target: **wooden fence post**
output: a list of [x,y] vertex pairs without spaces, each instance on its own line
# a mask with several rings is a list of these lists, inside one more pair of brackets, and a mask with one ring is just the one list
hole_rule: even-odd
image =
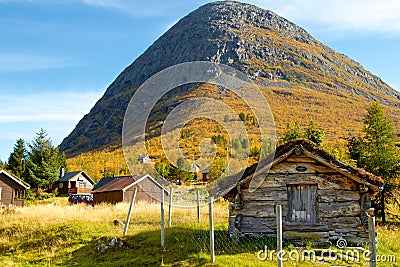
[[197,219],[199,223],[200,221],[200,198],[199,191],[197,188],[196,190],[197,206]]
[[138,188],[134,188],[133,190],[131,202],[129,208],[127,217],[125,223],[124,227],[123,236],[125,236],[128,230],[129,225],[131,217],[131,213],[134,205],[137,189]]
[[169,206],[168,221],[168,228],[171,228],[172,222],[172,207],[173,193],[173,189],[174,188],[170,187],[170,191],[169,194],[170,192],[169,201]]
[[215,258],[214,241],[214,229],[213,210],[213,198],[211,195],[209,198],[209,213],[210,231],[210,259],[211,263],[213,263],[215,262]]
[[368,228],[369,238],[370,256],[370,267],[376,267],[376,245],[375,226],[375,217],[368,217]]
[[164,247],[165,243],[165,235],[164,222],[165,224],[164,215],[164,191],[165,190],[161,189],[161,198],[160,203],[161,201],[161,247]]
[[283,257],[282,250],[282,210],[281,205],[276,205],[276,216],[277,234],[277,244],[278,262],[278,267],[282,267],[282,255]]

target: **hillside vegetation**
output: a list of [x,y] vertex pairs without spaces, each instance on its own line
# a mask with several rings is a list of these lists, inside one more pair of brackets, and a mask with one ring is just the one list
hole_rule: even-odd
[[[203,6],[184,17],[164,34],[116,78],[103,96],[63,142],[60,146],[60,150],[70,157],[100,149],[121,145],[122,122],[129,102],[139,86],[156,73],[167,68],[184,62],[199,61],[210,61],[228,65],[242,72],[260,86],[268,101],[274,115],[279,134],[289,121],[297,121],[301,124],[308,124],[311,119],[327,131],[327,139],[341,141],[357,131],[366,106],[371,101],[377,100],[386,106],[398,126],[400,115],[400,93],[391,88],[378,77],[366,70],[358,63],[326,46],[315,39],[302,28],[272,12],[248,4],[226,1],[218,1]],[[222,88],[190,84],[170,91],[158,102],[148,120],[148,128],[150,136],[156,136],[164,119],[177,105],[190,98],[198,96],[208,96],[218,100],[223,99],[234,111],[248,113],[242,100]],[[207,122],[202,125],[205,130],[208,126]],[[153,92],[149,90],[148,95],[152,96]]]
[[[335,151],[336,156],[344,160],[348,159],[346,144],[349,137],[359,135],[363,126],[363,119],[366,113],[366,108],[369,103],[364,98],[343,92],[341,95],[328,94],[309,89],[296,89],[272,88],[268,87],[262,90],[270,105],[275,121],[278,139],[286,129],[287,122],[295,122],[304,128],[311,122],[316,123],[325,132],[326,145]],[[68,171],[84,170],[96,181],[105,176],[114,176],[130,174],[121,148],[116,146],[106,148],[80,154],[67,159]],[[183,137],[180,141],[181,150],[187,159],[196,159],[199,155],[199,142],[204,138],[210,138],[214,136],[223,135],[228,144],[221,146],[217,146],[217,155],[226,158],[226,145],[230,148],[232,140],[221,125],[214,121],[203,119],[199,119],[186,125],[182,130]],[[186,97],[215,97],[228,104],[232,105],[237,114],[243,113],[250,118],[254,115],[244,103],[236,101],[234,106],[234,96],[230,93],[225,91],[222,96],[218,94],[218,89],[214,86],[204,85],[189,91]],[[165,157],[161,143],[160,132],[162,123],[166,114],[156,111],[160,108],[156,105],[153,118],[160,123],[148,127],[149,137],[146,143],[149,156],[153,159],[154,163],[162,161]],[[243,138],[249,138],[250,149],[259,150],[261,145],[257,124],[251,119],[245,121],[245,125],[248,136]],[[388,105],[385,110],[392,121],[400,136],[400,109]],[[249,166],[257,160],[257,156],[251,156]],[[231,120],[240,120],[239,116],[227,119]],[[308,103],[303,103],[306,98]]]
[[[183,62],[198,61],[213,61],[231,66],[243,72],[257,84],[267,100],[274,116],[278,139],[285,130],[287,123],[298,123],[302,128],[313,122],[325,131],[326,143],[339,158],[347,160],[346,147],[347,139],[360,133],[366,108],[371,101],[378,101],[384,105],[400,137],[400,94],[386,84],[378,77],[366,70],[358,63],[326,46],[315,39],[302,28],[272,12],[251,5],[225,1],[206,4],[183,18],[164,34],[138,58],[120,74],[93,108],[78,124],[74,130],[60,145],[60,150],[67,153],[68,170],[84,170],[96,180],[104,176],[129,174],[122,151],[121,144],[122,124],[127,106],[138,87],[154,74],[166,68]],[[165,160],[160,137],[162,126],[172,110],[187,100],[202,97],[213,98],[227,105],[238,114],[225,119],[234,123],[240,120],[240,114],[245,115],[244,123],[248,136],[242,136],[242,140],[247,139],[252,152],[249,165],[257,160],[257,150],[261,148],[260,136],[256,116],[245,102],[229,90],[208,84],[190,84],[172,89],[161,98],[153,108],[146,126],[147,144],[147,153],[155,164]],[[203,138],[221,138],[227,140],[217,146],[216,156],[227,158],[226,149],[232,149],[230,144],[234,142],[220,123],[209,119],[200,118],[188,123],[182,131],[183,138],[178,144],[186,159],[195,160],[200,156],[199,144]],[[146,93],[151,97],[154,92],[150,90]],[[198,111],[206,109],[199,104]]]

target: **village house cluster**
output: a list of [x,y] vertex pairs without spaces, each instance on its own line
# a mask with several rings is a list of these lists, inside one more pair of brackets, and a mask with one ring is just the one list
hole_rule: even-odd
[[[278,147],[271,168],[267,173],[263,173],[264,181],[255,191],[251,192],[247,189],[256,169],[256,164],[247,168],[236,184],[232,184],[222,195],[230,202],[229,209],[229,235],[234,238],[244,235],[258,234],[272,236],[276,234],[275,205],[282,205],[283,213],[283,231],[284,237],[294,243],[306,240],[312,240],[317,246],[328,247],[340,238],[344,238],[348,242],[352,244],[364,244],[368,239],[367,211],[371,209],[371,201],[383,186],[383,180],[376,176],[337,160],[321,148],[309,141],[301,139],[289,142]],[[73,194],[93,194],[93,204],[106,203],[130,202],[133,195],[133,189],[137,187],[136,202],[141,201],[150,203],[157,202],[162,190],[164,194],[164,199],[168,199],[170,192],[150,175],[109,177],[102,178],[97,184],[83,171],[65,172],[61,170],[59,179],[54,182],[51,189],[57,189],[60,196],[67,196]],[[30,186],[5,170],[0,170],[0,205],[24,206],[25,192]],[[206,177],[207,173],[199,174],[200,180],[207,181]],[[198,172],[197,166],[192,166],[193,170]]]

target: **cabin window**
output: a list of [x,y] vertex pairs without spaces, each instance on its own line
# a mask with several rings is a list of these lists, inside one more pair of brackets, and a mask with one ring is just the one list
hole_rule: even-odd
[[291,184],[287,185],[288,207],[288,221],[292,222],[296,222],[317,223],[317,184]]
[[86,187],[86,183],[84,182],[79,182],[79,188],[85,188]]
[[63,183],[59,183],[59,187],[60,189],[63,188]]
[[22,190],[16,190],[15,197],[13,198],[18,199],[23,199],[24,197],[24,191]]

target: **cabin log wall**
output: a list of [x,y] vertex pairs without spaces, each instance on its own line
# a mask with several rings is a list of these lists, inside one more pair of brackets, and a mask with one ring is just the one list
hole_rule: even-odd
[[[242,209],[236,210],[232,204],[230,208],[229,230],[235,228],[242,233],[260,233],[268,235],[275,235],[276,229],[275,205],[282,204],[283,229],[288,239],[304,238],[304,233],[315,233],[310,237],[315,237],[317,243],[329,241],[336,246],[335,242],[341,235],[348,243],[359,244],[367,241],[367,233],[361,217],[362,208],[360,204],[361,198],[359,186],[355,181],[317,161],[307,156],[294,154],[285,160],[275,165],[269,172],[267,177],[257,190],[251,193],[248,190],[249,182],[241,185],[240,192],[242,203]],[[288,222],[288,194],[287,185],[317,184],[316,202],[317,218],[316,223],[310,223]],[[364,207],[370,205],[370,199],[364,199]],[[227,199],[234,204],[234,196],[230,195]],[[297,171],[299,166],[305,167],[302,172]],[[299,235],[295,235],[296,231]]]

